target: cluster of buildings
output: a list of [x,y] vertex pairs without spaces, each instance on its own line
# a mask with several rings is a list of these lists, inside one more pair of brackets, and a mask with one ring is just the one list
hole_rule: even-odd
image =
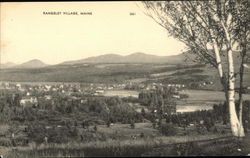
[[125,89],[141,90],[153,90],[157,89],[157,87],[167,86],[168,87],[172,87],[176,89],[177,90],[184,88],[186,88],[186,85],[184,84],[166,84],[151,82],[153,83],[133,83],[129,82],[128,84],[127,82]]
[[170,87],[181,88],[185,88],[186,87],[185,84],[169,84],[166,86]]
[[209,85],[213,85],[214,83],[211,81],[207,81],[205,82],[199,83],[200,88],[201,87]]
[[[51,102],[53,105],[53,100],[59,95],[63,96],[71,102],[75,101],[79,103],[86,103],[82,96],[100,96],[106,92],[104,91],[121,90],[127,89],[132,90],[154,90],[160,87],[172,87],[177,91],[182,90],[187,87],[185,84],[170,84],[154,83],[133,83],[129,82],[121,84],[112,84],[90,83],[26,83],[4,82],[0,82],[0,89],[14,90],[16,92],[21,94],[20,105],[24,107],[29,106],[38,106],[40,100]],[[176,94],[177,95],[173,95],[173,98],[180,99],[180,96]],[[213,84],[213,82],[204,82],[203,85]]]
[[83,103],[87,101],[81,98],[81,96],[97,96],[101,95],[107,90],[124,89],[126,85],[124,84],[100,84],[88,83],[90,84],[84,83],[85,84],[79,83],[24,83],[4,82],[0,82],[0,89],[2,89],[9,90],[13,92],[13,96],[18,93],[21,94],[20,102],[19,102],[22,107],[33,106],[38,106],[39,102],[39,100],[42,100],[53,103],[55,96],[60,95],[66,97],[68,101],[73,102],[71,101],[76,101],[80,103]]

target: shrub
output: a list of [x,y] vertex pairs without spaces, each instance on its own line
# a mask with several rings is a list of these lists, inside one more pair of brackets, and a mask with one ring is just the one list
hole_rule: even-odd
[[204,135],[207,134],[207,130],[205,126],[203,125],[196,125],[196,131],[200,134]]
[[177,131],[177,129],[174,125],[170,124],[167,124],[165,123],[161,125],[160,129],[159,129],[162,134],[166,136],[172,136],[176,135]]
[[180,94],[180,98],[182,99],[187,98],[190,96],[187,94]]
[[12,146],[12,143],[10,139],[5,138],[1,138],[0,141],[0,146],[8,146],[6,147]]
[[111,123],[111,121],[109,119],[106,124],[108,128],[110,127]]
[[135,128],[135,124],[133,120],[130,125],[133,130]]

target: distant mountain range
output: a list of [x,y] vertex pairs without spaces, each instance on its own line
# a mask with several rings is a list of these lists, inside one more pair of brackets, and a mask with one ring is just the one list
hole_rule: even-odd
[[[23,69],[32,68],[42,68],[48,66],[58,66],[63,65],[86,64],[90,63],[94,64],[109,63],[119,64],[120,63],[128,63],[126,64],[133,63],[156,63],[163,64],[161,63],[168,64],[173,64],[178,65],[176,64],[195,63],[191,60],[186,60],[187,58],[186,54],[188,54],[188,58],[190,59],[194,59],[194,55],[187,52],[185,52],[181,54],[169,56],[160,56],[147,54],[138,52],[139,53],[135,53],[128,55],[124,56],[115,54],[107,54],[98,56],[90,57],[83,59],[70,61],[66,61],[59,64],[54,65],[50,65],[46,64],[40,60],[36,59],[28,61],[19,65],[14,63],[9,62],[4,64],[1,64],[1,69],[18,68],[25,68]],[[236,65],[240,63],[237,52],[233,54],[235,60],[236,61],[234,61]],[[222,61],[226,61],[226,57],[222,57]]]
[[182,62],[186,59],[185,58],[184,54],[169,56],[161,56],[151,55],[143,53],[135,53],[125,56],[114,54],[108,54],[92,57],[87,58],[79,60],[69,61],[67,61],[60,64],[66,65],[69,65],[85,63],[163,63],[174,64]]
[[[114,54],[107,54],[93,57],[89,57],[84,59],[70,61],[66,61],[61,63],[56,65],[73,65],[75,64],[93,63],[159,63],[176,64],[183,63],[186,57],[185,56],[183,52],[183,54],[168,56],[161,56],[151,55],[143,53],[134,53],[129,55],[125,56]],[[46,64],[40,60],[36,59],[20,64],[9,63],[1,64],[1,68],[3,69],[10,68],[40,68],[45,67],[51,65]],[[55,65],[53,65],[53,66],[57,66]]]
[[[161,75],[153,79],[161,80],[167,83],[171,81],[175,83],[180,82],[192,82],[203,79],[209,80],[215,82],[219,81],[217,74],[217,70],[208,66],[203,67],[199,64],[195,63],[190,60],[186,61],[186,53],[170,56],[158,56],[141,53],[134,53],[129,55],[124,56],[113,54],[108,54],[94,57],[90,57],[85,59],[72,61],[68,61],[55,65],[48,65],[37,59],[26,62],[18,65],[13,63],[2,64],[0,72],[0,81],[21,81],[44,82],[70,82],[103,83],[121,83],[128,80],[141,78],[145,79],[149,78],[153,74]],[[235,69],[239,71],[239,59],[235,53],[234,58]],[[250,69],[245,69],[245,77],[244,81],[246,82],[250,80]],[[226,57],[222,58],[223,67],[228,66],[224,62]],[[188,54],[189,58],[192,58],[191,54]],[[198,71],[197,73],[190,73]]]
[[25,68],[23,69],[30,68],[40,68],[45,67],[50,65],[46,64],[40,60],[36,59],[34,59],[29,61],[28,61],[21,64],[17,64],[9,62],[4,64],[1,64],[1,68],[3,69],[8,68]]

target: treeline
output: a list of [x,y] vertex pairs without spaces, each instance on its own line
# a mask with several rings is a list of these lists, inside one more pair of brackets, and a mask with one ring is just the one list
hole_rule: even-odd
[[[202,133],[203,132],[214,130],[216,132],[218,130],[215,125],[217,123],[221,123],[225,125],[230,123],[229,122],[228,107],[225,102],[224,104],[216,104],[213,106],[213,110],[206,110],[193,112],[185,113],[170,115],[166,115],[164,116],[167,124],[173,124],[184,128],[184,129],[192,124],[196,127],[198,131]],[[243,104],[243,125],[246,132],[250,129],[250,101],[246,100]]]
[[176,98],[173,97],[173,95],[178,95],[178,91],[177,93],[174,88],[161,87],[163,88],[158,88],[155,90],[147,91],[143,91],[140,93],[139,94],[139,100],[141,104],[150,108],[154,111],[156,110],[159,115],[161,115],[165,113],[169,114],[176,113]]
[[54,112],[60,113],[62,115],[70,115],[76,113],[82,113],[87,116],[89,115],[96,116],[100,119],[106,122],[109,121],[113,123],[117,122],[124,123],[130,123],[132,119],[135,122],[141,122],[143,118],[140,114],[135,111],[128,103],[132,98],[128,98],[122,99],[118,97],[113,97],[91,96],[86,96],[76,97],[59,95],[53,96],[50,100],[43,97],[38,97],[38,105],[31,105],[27,104],[25,107],[20,105],[21,94],[18,94],[6,92],[1,94],[0,101],[0,122],[7,122],[13,120],[22,122],[35,120],[39,116],[39,112],[45,111],[49,114],[53,115]]

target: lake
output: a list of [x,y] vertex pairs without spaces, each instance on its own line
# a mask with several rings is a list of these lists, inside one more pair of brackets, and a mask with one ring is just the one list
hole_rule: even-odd
[[[213,109],[213,105],[215,104],[222,103],[224,102],[225,98],[224,92],[220,91],[197,90],[196,90],[186,90],[179,92],[182,94],[188,94],[189,96],[188,98],[180,100],[177,101],[177,112],[191,112],[201,110],[209,110]],[[138,98],[139,93],[138,91],[128,90],[108,90],[103,93],[104,96],[112,96],[127,97],[131,96],[132,97]],[[244,94],[244,99],[247,100],[247,99],[250,100],[250,94]],[[236,99],[238,99],[238,95],[236,92]]]
[[[216,91],[200,90],[185,90],[179,93],[190,95],[189,96],[189,97],[185,99],[177,101],[177,112],[189,112],[201,110],[209,110],[213,109],[213,105],[215,104],[222,103],[225,101],[225,96],[224,92],[220,91]],[[250,94],[244,94],[244,99],[246,100],[250,100]],[[236,92],[236,99],[238,99],[238,95]]]

